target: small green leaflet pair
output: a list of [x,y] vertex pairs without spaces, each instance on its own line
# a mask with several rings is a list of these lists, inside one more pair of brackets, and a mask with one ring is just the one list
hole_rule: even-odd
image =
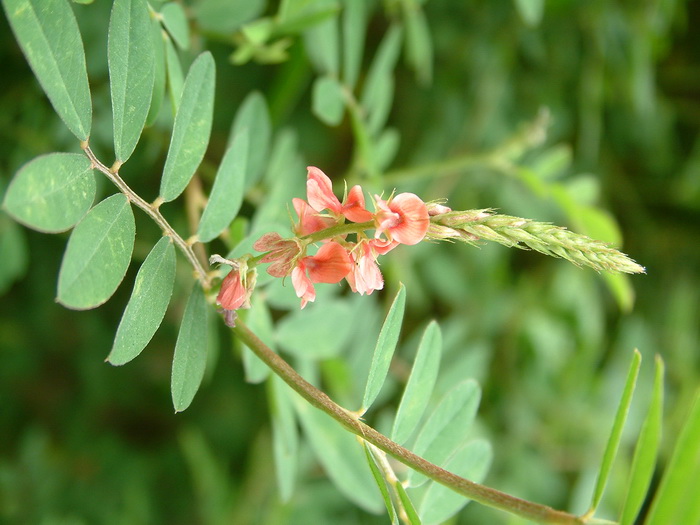
[[[439,523],[453,515],[468,503],[468,499],[414,471],[409,471],[405,478],[406,486],[386,481],[393,475],[382,466],[382,452],[366,445],[358,446],[358,439],[340,426],[327,415],[309,405],[276,376],[260,375],[258,360],[244,360],[247,379],[258,381],[267,380],[269,395],[277,478],[283,500],[292,496],[297,470],[299,441],[296,420],[301,427],[311,448],[331,480],[346,497],[369,512],[381,512],[382,500],[390,516],[397,517],[397,504],[415,518],[412,523]],[[390,438],[429,460],[471,480],[480,481],[485,477],[492,458],[491,446],[485,440],[468,438],[480,399],[480,388],[474,380],[466,380],[454,386],[432,408],[429,417],[425,417],[437,379],[442,350],[442,337],[438,324],[432,321],[425,330],[393,424]],[[362,405],[362,413],[372,406],[386,380],[390,362],[397,346],[405,308],[405,288],[401,286],[386,317],[373,353]],[[267,333],[260,321],[269,318],[265,304],[257,298],[246,322],[262,336]],[[338,319],[325,321],[334,324],[347,322],[347,310],[336,309]],[[307,377],[314,377],[313,366],[308,362]]]

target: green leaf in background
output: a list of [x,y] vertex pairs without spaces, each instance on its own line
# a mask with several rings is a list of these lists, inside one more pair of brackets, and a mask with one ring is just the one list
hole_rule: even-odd
[[432,76],[432,68],[433,56],[432,41],[428,24],[424,13],[420,5],[414,0],[402,0],[401,4],[403,8],[406,33],[407,60],[415,71],[418,79],[424,85],[430,83]]
[[645,525],[697,524],[700,519],[700,498],[698,498],[698,484],[700,480],[700,390],[697,390],[673,451],[671,458],[666,468],[646,519]]
[[136,276],[132,293],[117,330],[113,347],[107,359],[111,365],[123,365],[138,356],[150,341],[163,320],[168,305],[172,294],[176,267],[175,250],[172,241],[169,237],[162,237],[143,262]]
[[247,95],[238,109],[230,132],[228,146],[232,145],[236,137],[246,130],[248,135],[247,172],[246,180],[246,188],[250,187],[258,181],[264,172],[268,159],[272,133],[272,126],[267,105],[264,96],[259,92],[255,91]]
[[404,313],[406,292],[402,283],[390,308],[380,332],[371,363],[360,412],[364,413],[374,402],[384,384],[400,333]]
[[225,153],[220,165],[206,206],[204,210],[198,228],[197,235],[200,242],[209,242],[227,228],[239,212],[243,199],[245,176],[247,169],[247,159],[249,148],[247,130],[243,130],[233,140],[231,145]]
[[402,445],[407,441],[417,428],[418,424],[426,409],[437,378],[442,349],[442,338],[440,329],[436,321],[431,321],[423,334],[414,363],[400,403],[397,412],[391,435],[392,440]]
[[26,272],[28,260],[28,252],[27,243],[24,233],[20,227],[4,213],[0,213],[0,253],[3,255],[0,258],[0,295],[4,294],[10,287],[14,281],[21,277]]
[[164,34],[160,23],[153,18],[150,22],[154,56],[154,76],[153,91],[149,111],[146,120],[146,126],[152,125],[156,120],[160,112],[165,94],[166,76],[166,55],[165,40],[169,40]]
[[[482,481],[486,475],[490,466],[493,454],[491,446],[486,440],[477,439],[469,442],[458,450],[445,465],[445,469],[469,480],[478,483]],[[453,490],[436,482],[432,482],[428,488],[420,505],[419,514],[426,525],[442,523],[455,514],[462,508],[471,501]]]
[[181,5],[174,2],[169,2],[163,6],[160,12],[164,26],[180,49],[185,50],[189,49],[189,28],[186,15]]
[[180,104],[184,83],[184,76],[181,63],[178,54],[172,41],[166,34],[161,31],[161,34],[164,41],[165,49],[165,56],[167,72],[168,90],[173,114],[177,114]]
[[82,310],[97,307],[108,300],[122,281],[130,262],[134,244],[135,232],[135,225],[133,213],[127,197],[120,193],[107,198],[91,209],[88,213],[77,225],[71,235],[63,258],[59,274],[57,301],[68,308]]
[[628,413],[636,383],[641,362],[641,355],[639,351],[635,350],[630,366],[621,399],[614,420],[610,436],[608,440],[594,490],[590,508],[586,515],[593,515],[601,500],[620,442],[622,436],[622,432]]
[[365,454],[366,460],[376,484],[379,489],[390,519],[392,524],[393,525],[398,525],[399,523],[397,513],[390,495],[386,479],[382,474],[372,453],[367,442],[363,440],[362,444]]
[[343,81],[351,90],[357,82],[362,63],[362,59],[364,48],[365,37],[367,28],[367,20],[366,9],[364,0],[344,0],[342,20],[343,72]]
[[289,501],[293,495],[298,467],[297,466],[299,455],[299,439],[292,401],[293,391],[278,375],[271,374],[269,382],[272,426],[273,449],[278,487],[280,492],[280,499],[284,502]]
[[118,161],[125,162],[132,154],[139,139],[147,118],[153,92],[155,71],[151,21],[146,0],[114,0],[109,28],[108,43],[109,71],[113,118],[115,154]]
[[525,23],[530,26],[536,26],[541,22],[544,11],[544,0],[514,0],[517,9],[521,17]]
[[[481,391],[477,382],[469,379],[458,384],[446,393],[430,416],[421,427],[411,451],[438,465],[442,465],[464,442],[465,436],[472,424],[480,401]],[[408,474],[409,487],[418,487],[429,479],[417,471],[411,470]]]
[[86,213],[94,201],[96,189],[96,184],[90,160],[84,154],[60,153],[53,153],[38,157],[23,166],[11,181],[4,199],[3,206],[12,217],[23,224],[36,230],[51,233],[66,231],[75,225]]
[[394,80],[393,71],[400,53],[402,32],[399,26],[394,25],[387,31],[371,64],[367,78],[362,91],[361,103],[367,112],[368,127],[372,133],[377,133],[383,125],[389,113],[393,99]]
[[326,76],[317,78],[314,83],[312,95],[312,111],[321,121],[330,126],[336,126],[342,121],[345,103],[344,99],[343,88],[335,78]]
[[325,472],[339,490],[349,499],[362,508],[373,513],[378,513],[383,507],[383,503],[379,497],[371,473],[367,467],[363,452],[355,436],[347,431],[328,415],[311,406],[295,394],[293,398],[295,408],[305,435],[316,457],[322,465]]
[[200,55],[191,66],[184,84],[181,100],[175,119],[171,141],[164,168],[160,191],[160,195],[165,202],[173,201],[181,194],[191,179],[203,158],[209,142],[213,116],[215,77],[215,64],[211,53],[207,51]]
[[[248,311],[247,316],[245,320],[250,329],[270,348],[276,351],[274,335],[274,327],[272,317],[263,297],[259,294],[253,294],[251,301],[251,307]],[[248,348],[244,347],[242,352],[244,372],[246,381],[253,384],[260,383],[266,379],[270,374],[270,368]]]
[[[339,44],[338,16],[335,15],[317,23],[304,32],[304,38],[306,45],[306,51],[309,58],[318,72],[322,74],[327,74],[337,78],[339,71],[339,63],[340,59]],[[337,6],[329,0],[322,0],[316,5],[326,5],[332,9],[337,9]]]
[[421,525],[422,521],[417,512],[412,501],[406,491],[402,483],[397,481],[394,486],[395,486],[398,496],[408,520],[408,525]]
[[195,16],[198,24],[203,30],[223,34],[229,36],[237,30],[244,24],[254,19],[264,11],[266,4],[266,0],[200,0],[194,8]]
[[85,142],[90,136],[92,113],[91,98],[88,81],[83,44],[77,23],[71,8],[66,0],[3,0],[3,5],[10,24],[21,47],[34,73],[57,113],[74,135]]
[[191,403],[201,383],[204,373],[206,363],[207,333],[207,319],[208,307],[204,293],[199,283],[195,282],[186,306],[181,323],[175,348],[172,366],[171,389],[172,400],[176,412],[180,412],[186,409]]
[[[352,309],[347,301],[335,299],[325,299],[322,307],[312,308],[302,311],[297,309],[288,315],[276,325],[275,336],[278,346],[290,353],[302,358],[319,360],[338,356],[345,347],[350,342],[353,330],[352,324],[345,321],[350,317]],[[310,326],[314,327],[313,331],[308,330]]]
[[662,426],[663,406],[664,362],[657,354],[655,364],[655,375],[652,396],[644,423],[637,442],[628,483],[628,492],[620,520],[620,525],[633,525],[646,496],[653,476],[661,437]]

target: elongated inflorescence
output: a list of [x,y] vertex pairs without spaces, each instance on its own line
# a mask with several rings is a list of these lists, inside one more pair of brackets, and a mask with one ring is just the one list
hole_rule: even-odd
[[483,241],[493,241],[509,247],[530,249],[600,271],[631,273],[644,273],[644,268],[625,255],[607,244],[552,224],[495,213],[489,209],[454,211],[440,202],[425,202],[413,193],[392,194],[387,200],[376,194],[373,199],[374,212],[367,209],[362,188],[357,185],[347,191],[342,203],[333,192],[331,180],[318,168],[309,166],[307,178],[307,200],[295,198],[292,203],[298,219],[292,226],[294,236],[286,239],[275,233],[266,233],[252,247],[261,254],[231,261],[215,256],[213,261],[230,265],[234,269],[222,283],[217,302],[226,312],[227,323],[235,320],[234,310],[249,307],[249,298],[256,283],[257,264],[268,264],[267,273],[278,278],[289,277],[303,308],[316,297],[315,283],[338,283],[345,278],[354,293],[369,294],[383,288],[384,283],[377,259],[401,244],[414,245],[424,240],[447,240],[476,244]]

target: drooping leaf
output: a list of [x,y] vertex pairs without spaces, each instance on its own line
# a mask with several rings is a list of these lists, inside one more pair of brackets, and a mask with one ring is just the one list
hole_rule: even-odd
[[343,88],[335,78],[327,76],[317,78],[314,83],[312,95],[312,108],[313,112],[321,121],[330,126],[337,126],[342,120],[345,102],[344,101]]
[[116,333],[113,347],[107,359],[112,365],[122,365],[137,357],[150,341],[161,323],[171,298],[175,275],[176,264],[174,247],[170,237],[162,237],[146,258],[140,268],[135,280],[132,294],[126,307]]
[[337,488],[349,499],[362,508],[370,512],[376,513],[384,506],[378,494],[371,473],[367,467],[363,452],[354,435],[348,432],[329,416],[305,402],[299,396],[294,395],[294,403],[301,425],[315,455],[323,467],[325,472]]
[[168,36],[164,36],[165,53],[167,72],[168,90],[173,114],[177,114],[180,104],[184,83],[184,76],[181,63],[174,45],[172,41]]
[[343,81],[351,89],[356,85],[362,63],[362,58],[367,27],[365,2],[356,0],[344,0],[344,4],[342,24],[343,62]]
[[259,180],[267,164],[272,133],[270,117],[265,99],[261,93],[255,91],[248,94],[238,109],[230,132],[228,146],[232,146],[234,139],[247,129],[248,137],[247,170],[246,181],[247,189]]
[[274,454],[277,480],[281,500],[285,502],[290,500],[293,494],[297,471],[299,440],[297,426],[292,403],[293,392],[277,375],[272,374],[269,380],[272,427],[273,450]]
[[189,49],[189,29],[186,15],[181,5],[174,2],[169,2],[161,8],[160,13],[165,27],[173,39],[180,49],[185,50]]
[[80,310],[93,308],[102,304],[110,298],[123,279],[131,259],[135,236],[135,222],[129,201],[124,194],[116,194],[95,205],[77,225],[71,235],[63,258],[59,274],[57,301],[67,307]]
[[405,305],[405,287],[401,284],[398,292],[391,306],[381,330],[374,352],[363,397],[361,413],[365,411],[372,405],[385,381],[400,333]]
[[114,140],[116,159],[124,163],[131,156],[143,130],[151,103],[155,75],[153,43],[151,21],[146,0],[114,0],[109,27],[108,43],[109,71],[113,118]]
[[203,212],[198,228],[197,236],[201,242],[208,242],[215,238],[230,225],[240,209],[243,199],[243,194],[247,164],[247,157],[249,150],[247,130],[243,130],[234,139],[224,155],[220,165],[206,206]]
[[8,188],[2,205],[12,217],[27,226],[37,230],[52,233],[68,230],[82,218],[91,206],[95,196],[96,186],[90,160],[83,154],[53,153],[38,157],[22,167],[13,179]]
[[646,519],[645,525],[667,525],[672,523],[685,524],[696,524],[700,518],[700,499],[697,495],[697,489],[700,478],[700,389],[695,396],[676,443],[670,460],[666,468]]
[[391,497],[387,484],[387,480],[382,474],[371,451],[367,442],[362,441],[362,445],[365,453],[366,460],[376,484],[379,489],[390,519],[392,524],[393,525],[399,525],[398,516]]
[[[474,419],[479,404],[481,393],[479,386],[474,380],[468,379],[456,385],[446,393],[430,416],[421,427],[412,450],[417,454],[440,466],[458,449],[463,445],[465,437]],[[408,474],[409,487],[418,487],[429,479],[417,471],[410,470]]]
[[635,387],[641,362],[641,355],[639,351],[635,350],[630,366],[622,395],[614,420],[610,436],[608,440],[594,490],[591,504],[589,512],[591,516],[599,504],[617,452],[622,435],[622,431],[624,427]]
[[[480,483],[486,475],[492,460],[492,448],[487,441],[479,439],[469,442],[459,449],[449,460],[444,467],[448,470],[471,481]],[[442,523],[458,512],[471,500],[445,486],[433,481],[428,487],[420,506],[419,514],[426,525]]]
[[657,354],[655,365],[655,377],[652,396],[644,423],[638,439],[631,468],[628,493],[624,505],[620,520],[620,525],[632,525],[643,503],[651,482],[653,474],[661,438],[663,406],[664,364]]
[[404,444],[414,432],[427,406],[436,381],[441,355],[442,339],[440,329],[436,322],[432,321],[425,330],[411,372],[398,408],[391,435],[391,439],[400,444]]
[[160,195],[165,202],[175,200],[186,187],[203,158],[209,142],[213,115],[215,76],[215,65],[211,53],[207,51],[201,54],[193,63],[186,78],[179,107],[175,119],[171,141],[164,168],[160,191]]
[[3,0],[3,4],[8,19],[16,37],[33,71],[60,118],[77,138],[84,141],[90,137],[92,110],[83,43],[75,17],[68,2],[64,0]]
[[149,111],[146,120],[146,126],[152,125],[156,120],[160,112],[165,94],[166,76],[167,69],[166,66],[166,57],[165,40],[162,27],[157,20],[153,19],[150,21],[151,29],[151,35],[154,54],[154,76],[153,91]]
[[195,282],[184,312],[175,348],[172,366],[171,393],[174,407],[176,412],[180,412],[186,409],[191,403],[201,383],[204,373],[206,363],[207,333],[207,320],[208,306],[202,289],[198,282]]

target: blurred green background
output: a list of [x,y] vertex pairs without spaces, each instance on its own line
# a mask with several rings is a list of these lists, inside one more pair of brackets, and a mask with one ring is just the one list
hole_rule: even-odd
[[[221,1],[186,2],[193,36],[193,52],[210,49],[218,62],[214,131],[202,177],[216,170],[236,108],[251,90],[261,91],[269,103],[274,134],[294,133],[299,168],[278,175],[303,190],[303,161],[320,167],[340,184],[343,178],[380,190],[415,191],[426,200],[446,197],[454,209],[494,207],[507,214],[554,222],[614,243],[647,268],[647,275],[615,280],[536,254],[492,246],[425,245],[395,251],[383,263],[387,289],[362,301],[385,308],[401,282],[407,284],[408,304],[401,351],[392,368],[394,383],[383,395],[383,408],[367,417],[373,426],[393,411],[420,332],[431,318],[442,325],[446,345],[438,390],[443,392],[461,378],[476,377],[484,391],[476,433],[492,440],[495,459],[486,483],[524,498],[574,512],[584,512],[633,349],[639,347],[645,361],[618,468],[600,514],[618,512],[633,441],[649,391],[654,353],[665,358],[667,374],[665,436],[676,436],[699,380],[700,206],[700,62],[700,2],[666,0],[610,2],[565,0],[484,2],[441,0],[418,2],[431,31],[427,60],[404,45],[394,74],[395,88],[387,125],[400,140],[393,161],[373,176],[361,168],[350,118],[330,128],[312,114],[313,50],[325,44],[302,33],[288,35],[288,58],[280,63],[230,63],[240,24],[277,11],[278,2],[251,1],[227,27],[217,27],[206,14]],[[170,366],[178,322],[191,281],[181,259],[174,300],[164,323],[145,352],[131,364],[117,369],[103,363],[131,288],[125,284],[105,306],[90,312],[72,312],[54,303],[57,275],[68,234],[47,235],[23,229],[0,211],[0,522],[54,524],[387,523],[352,506],[328,481],[307,450],[302,448],[299,482],[291,502],[279,502],[273,469],[266,388],[245,383],[239,349],[223,328],[202,388],[188,411],[174,416],[169,392]],[[30,71],[3,16],[0,20],[0,56],[4,83],[0,95],[0,193],[22,164],[49,151],[79,151],[79,145],[58,119]],[[98,0],[93,5],[73,5],[85,41],[94,107],[93,149],[108,163],[113,159],[106,53],[110,1]],[[166,118],[146,133],[121,175],[148,201],[156,197],[170,130]],[[388,27],[406,22],[405,1],[366,1],[369,16],[361,82]],[[132,283],[140,262],[158,237],[156,227],[137,211],[137,245],[125,283]],[[453,523],[523,523],[472,503]],[[350,408],[356,408],[334,371],[347,354],[322,365],[327,390]],[[276,179],[269,177],[249,193],[242,213],[250,217],[269,195]],[[187,229],[184,205],[175,203],[163,211],[185,237]],[[543,107],[549,110],[549,125],[537,121]],[[662,463],[668,458],[670,439],[662,449]],[[225,250],[216,240],[209,253]],[[113,190],[101,179],[102,195]]]

